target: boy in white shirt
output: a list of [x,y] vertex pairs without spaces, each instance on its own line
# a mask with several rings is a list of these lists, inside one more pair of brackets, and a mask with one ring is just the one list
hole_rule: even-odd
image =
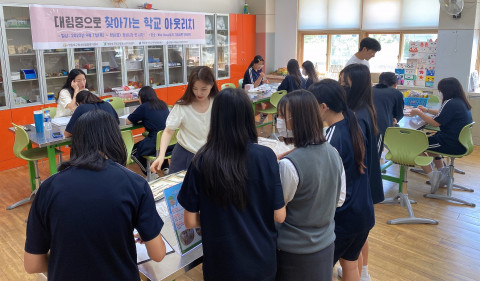
[[367,67],[371,67],[370,66],[368,61],[375,56],[376,52],[380,51],[381,50],[381,46],[379,42],[375,39],[368,37],[363,39],[360,43],[360,47],[358,52],[353,55],[347,62],[345,66],[347,66],[351,64],[363,64],[367,66]]

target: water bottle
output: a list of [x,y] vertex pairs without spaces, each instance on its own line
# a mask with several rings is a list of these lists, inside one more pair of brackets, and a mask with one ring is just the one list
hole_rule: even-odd
[[46,110],[44,113],[44,124],[45,130],[52,130],[52,126],[51,117],[49,113],[49,110]]
[[244,14],[248,14],[249,13],[248,8],[248,4],[246,3],[244,4],[244,8],[243,12]]

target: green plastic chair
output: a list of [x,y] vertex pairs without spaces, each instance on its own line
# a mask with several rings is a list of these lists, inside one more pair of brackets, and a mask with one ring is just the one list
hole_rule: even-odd
[[245,79],[241,78],[243,79],[239,79],[238,84],[238,88],[242,88],[243,84],[243,80]]
[[57,109],[56,107],[50,107],[46,108],[42,109],[42,110],[44,114],[46,110],[49,110],[50,116],[52,119],[55,118]]
[[121,131],[122,138],[125,144],[127,151],[127,156],[126,165],[128,165],[134,162],[131,158],[131,154],[133,149],[134,143],[134,141],[132,131],[128,130],[124,131]]
[[221,85],[221,90],[225,89],[226,88],[236,88],[235,84],[233,83],[226,83]]
[[[277,113],[277,106],[280,100],[287,92],[288,91],[282,90],[272,93],[272,94],[270,98],[270,103],[273,107],[267,109],[261,110],[257,111],[268,115],[276,115]],[[273,136],[277,139],[278,139],[275,134],[275,118],[272,118],[272,136]]]
[[[160,148],[161,138],[163,134],[163,130],[157,133],[156,144],[156,155],[154,156],[143,156],[147,161],[147,181],[151,182],[151,172],[149,168],[152,162],[155,161],[158,156]],[[175,145],[177,142],[177,138],[178,128],[174,133],[170,141],[169,146],[171,145]],[[169,155],[164,157],[164,159],[170,159],[172,155]]]
[[437,95],[431,94],[429,95],[428,96],[428,103],[439,103],[440,101],[439,97]]
[[452,192],[454,187],[461,190],[465,191],[474,192],[474,190],[460,185],[454,184],[454,171],[455,173],[454,161],[456,158],[460,158],[468,155],[472,153],[474,149],[474,146],[472,136],[472,129],[474,122],[465,126],[464,126],[460,133],[459,138],[459,142],[465,147],[466,151],[464,154],[457,155],[447,154],[443,154],[433,151],[428,152],[439,154],[445,157],[449,157],[449,175],[447,179],[447,194],[425,194],[424,197],[443,200],[456,202],[470,206],[475,207],[475,204],[452,196]]
[[421,131],[410,129],[394,127],[389,127],[386,131],[384,141],[389,150],[385,157],[385,159],[400,165],[400,177],[398,178],[386,175],[382,175],[382,178],[399,184],[399,191],[397,195],[391,198],[386,199],[381,203],[398,203],[407,208],[409,216],[408,218],[400,218],[387,221],[388,224],[438,224],[438,221],[429,219],[415,217],[413,211],[411,204],[417,202],[409,200],[407,190],[407,183],[408,167],[417,165],[422,166],[430,165],[434,157],[426,156],[418,156],[428,148],[428,140],[426,134]]
[[106,98],[101,98],[105,101],[109,102],[115,110],[123,110],[125,108],[125,104],[121,98],[117,97],[110,97]]
[[[34,166],[34,172],[30,171],[30,182],[32,183],[32,188],[31,193],[30,197],[22,200],[13,204],[6,209],[9,210],[17,207],[24,204],[32,201],[41,183],[38,167],[38,160],[48,158],[48,153],[46,147],[42,148],[31,148],[30,140],[28,135],[24,128],[13,123],[12,124],[15,130],[15,139],[13,148],[13,152],[15,156],[21,159],[25,160],[29,162],[33,162]],[[62,151],[55,149],[55,154],[59,156],[59,161],[61,162]],[[37,188],[33,188],[35,186]]]

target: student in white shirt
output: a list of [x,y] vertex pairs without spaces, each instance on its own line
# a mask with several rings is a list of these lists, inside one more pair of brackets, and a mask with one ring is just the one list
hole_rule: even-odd
[[370,66],[368,61],[372,58],[375,57],[376,52],[380,51],[381,50],[381,46],[379,42],[375,39],[368,37],[363,39],[360,43],[359,51],[352,56],[347,62],[345,66],[347,66],[351,64],[363,64],[367,66],[369,68]]
[[196,153],[206,142],[210,126],[210,118],[213,99],[219,92],[213,72],[208,66],[195,67],[189,76],[187,89],[184,94],[176,103],[169,115],[166,122],[166,127],[162,136],[158,158],[153,162],[150,168],[152,172],[160,171],[165,156],[166,150],[176,129],[179,129],[177,136],[177,144],[173,150],[170,165],[169,172],[172,173],[187,169],[193,157]]
[[81,91],[88,88],[88,86],[85,73],[80,69],[72,69],[68,74],[66,82],[56,97],[57,101],[57,109],[55,117],[71,116],[76,108],[77,106],[75,99],[77,94]]

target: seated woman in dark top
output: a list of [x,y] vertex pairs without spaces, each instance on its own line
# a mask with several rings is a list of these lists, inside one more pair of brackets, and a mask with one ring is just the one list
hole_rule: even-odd
[[312,62],[308,60],[302,64],[302,73],[304,76],[308,76],[308,78],[306,81],[305,89],[308,89],[310,86],[311,85],[319,81],[315,68]]
[[[126,123],[129,124],[137,124],[141,121],[145,128],[145,130],[149,133],[147,137],[134,145],[132,152],[132,158],[140,167],[143,173],[147,172],[146,168],[147,161],[143,156],[156,156],[156,145],[157,133],[165,129],[166,120],[169,114],[169,111],[166,103],[158,98],[153,88],[149,86],[143,86],[139,92],[140,106],[132,113],[128,117]],[[168,160],[163,163],[168,167]]]
[[278,88],[278,91],[282,90],[286,90],[288,92],[286,93],[299,89],[305,89],[306,85],[306,81],[305,80],[302,76],[300,72],[298,61],[294,59],[292,59],[288,61],[287,66],[288,75],[287,75]]
[[76,121],[80,116],[89,111],[98,110],[103,110],[112,115],[116,120],[119,125],[118,115],[115,110],[110,104],[111,103],[106,102],[87,90],[79,92],[76,96],[76,102],[78,106],[75,111],[67,125],[64,133],[65,137],[71,137],[74,127]]
[[383,151],[384,145],[383,139],[387,128],[393,126],[403,118],[403,108],[404,106],[403,95],[400,91],[396,89],[397,81],[397,77],[395,73],[389,72],[382,72],[379,77],[379,83],[372,88],[373,101],[377,115],[377,125],[378,125],[380,141],[379,142],[379,155],[381,155]]

